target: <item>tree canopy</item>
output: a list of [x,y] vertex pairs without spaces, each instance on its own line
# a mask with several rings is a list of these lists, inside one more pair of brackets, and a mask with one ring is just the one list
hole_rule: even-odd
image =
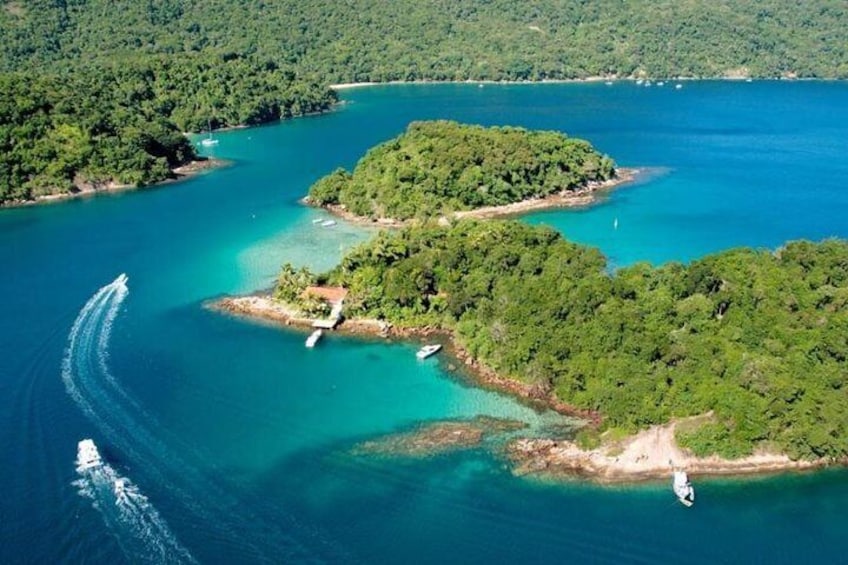
[[848,275],[848,242],[792,242],[777,252],[736,249],[706,257],[687,266],[675,262],[660,267],[638,264],[610,273],[602,255],[595,249],[570,243],[551,229],[510,221],[462,221],[443,227],[424,223],[384,233],[348,253],[337,268],[319,278],[348,288],[347,314],[382,318],[402,326],[435,326],[452,330],[460,343],[474,356],[503,375],[546,388],[566,403],[601,412],[605,425],[632,431],[675,418],[713,412],[714,418],[700,428],[683,433],[678,439],[699,454],[746,455],[759,446],[777,448],[796,458],[848,457]]
[[356,215],[371,218],[406,219],[518,202],[531,197],[542,197],[557,193],[577,190],[588,183],[610,179],[615,172],[612,160],[596,151],[587,141],[569,138],[559,132],[527,130],[513,127],[485,127],[446,121],[411,123],[405,133],[372,149],[360,160],[352,174],[340,169],[319,180],[309,190],[310,201],[319,205],[338,204]]
[[300,75],[336,82],[406,80],[530,80],[644,73],[656,77],[680,76],[711,77],[738,74],[775,78],[790,74],[806,77],[848,77],[848,35],[845,3],[823,0],[790,3],[780,0],[699,0],[684,2],[669,0],[596,0],[589,2],[574,0],[432,0],[424,3],[416,0],[296,0],[263,1],[257,0],[61,0],[11,0],[0,11],[0,64],[12,70],[82,57],[92,59],[131,55],[203,53],[219,56],[256,55],[292,69]]
[[[785,2],[778,0],[653,1],[499,0],[394,0],[282,0],[275,2],[256,0],[8,0],[0,6],[0,73],[14,73],[0,82],[6,104],[17,100],[12,94],[23,72],[46,95],[66,96],[56,84],[66,81],[93,94],[94,105],[72,92],[68,102],[55,98],[42,99],[42,117],[30,126],[2,117],[2,143],[22,144],[0,169],[0,201],[72,189],[74,178],[102,177],[152,183],[169,174],[163,168],[190,156],[186,147],[150,150],[149,139],[161,140],[171,132],[256,124],[328,109],[337,99],[326,85],[332,82],[410,80],[544,80],[597,76],[708,77],[723,76],[848,78],[848,29],[844,24],[847,7],[835,1]],[[89,130],[89,124],[104,120],[128,131],[110,134]],[[24,95],[15,119],[25,119],[34,98]],[[144,118],[126,121],[116,105]]]

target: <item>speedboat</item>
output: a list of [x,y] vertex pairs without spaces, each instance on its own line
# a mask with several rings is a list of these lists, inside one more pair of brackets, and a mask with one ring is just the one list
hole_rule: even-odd
[[336,225],[336,222],[333,220],[324,220],[326,221],[322,221],[320,225],[323,227],[330,227]]
[[118,478],[113,481],[113,492],[116,498],[116,504],[120,504],[124,503],[128,501],[128,493],[126,487],[127,479],[123,478]]
[[96,447],[92,439],[83,439],[78,444],[77,469],[79,471],[84,471],[102,466],[102,460]]
[[438,352],[442,348],[442,344],[433,344],[429,345],[426,345],[420,349],[416,352],[416,357],[421,360],[425,359]]
[[691,484],[685,471],[681,470],[675,470],[673,473],[673,482],[672,484],[674,493],[682,504],[690,508],[694,503],[695,493],[694,488]]
[[323,329],[318,329],[313,331],[307,339],[304,345],[308,348],[313,348],[322,336],[323,334]]

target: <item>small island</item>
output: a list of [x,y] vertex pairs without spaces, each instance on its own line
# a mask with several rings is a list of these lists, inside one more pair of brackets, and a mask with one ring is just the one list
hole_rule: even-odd
[[[351,188],[358,174],[386,174],[395,179],[401,150],[409,141],[403,137],[370,151],[353,175],[338,172],[319,182],[309,196],[317,203],[345,203],[358,215],[371,218],[392,217],[405,220],[402,228],[383,232],[348,253],[337,267],[320,275],[285,265],[272,295],[225,299],[218,306],[228,311],[290,323],[309,323],[310,317],[325,316],[331,305],[316,302],[311,286],[344,289],[343,329],[389,336],[444,335],[456,357],[484,383],[531,399],[587,422],[574,438],[516,438],[505,450],[517,473],[584,474],[602,480],[629,480],[669,475],[669,459],[698,473],[745,473],[817,467],[848,459],[848,340],[848,242],[792,242],[775,252],[734,248],[687,264],[635,265],[612,272],[599,250],[569,242],[553,229],[511,221],[458,219],[447,212],[487,206],[493,191],[476,191],[486,197],[463,200],[474,191],[425,192],[409,181],[403,199],[395,200],[388,184],[378,190]],[[586,142],[578,142],[582,172],[534,163],[530,157],[508,160],[519,171],[510,177],[520,188],[494,191],[502,203],[613,177],[612,161],[596,153]],[[523,130],[470,128],[441,122],[411,125],[412,138],[418,139],[432,128],[509,138],[535,136]],[[402,178],[431,179],[434,163],[412,158]],[[411,213],[404,202],[418,199],[425,213]],[[532,185],[540,178],[559,178],[546,187]],[[527,177],[527,171],[547,171],[544,175]],[[545,135],[558,143],[567,138]]]
[[410,220],[432,217],[490,217],[512,215],[545,208],[591,204],[595,191],[631,180],[635,174],[631,170],[617,171],[612,159],[594,149],[589,142],[551,131],[531,131],[515,127],[485,127],[446,121],[412,122],[403,134],[372,149],[359,161],[352,173],[340,168],[322,178],[311,187],[305,202],[322,207],[351,221],[389,225],[399,225]]

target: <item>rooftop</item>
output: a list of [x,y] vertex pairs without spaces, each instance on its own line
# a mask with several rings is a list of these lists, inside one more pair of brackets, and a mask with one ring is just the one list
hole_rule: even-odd
[[331,303],[336,303],[341,301],[346,297],[348,290],[343,287],[326,287],[310,286],[305,289],[301,295],[302,299],[308,296],[318,297]]

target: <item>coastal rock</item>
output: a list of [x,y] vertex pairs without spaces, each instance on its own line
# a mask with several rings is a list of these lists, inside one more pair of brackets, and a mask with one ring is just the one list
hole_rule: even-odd
[[372,440],[366,441],[354,447],[353,453],[359,455],[365,454],[410,457],[427,457],[448,452],[476,447],[489,437],[522,429],[527,425],[517,421],[481,416],[467,421],[444,421],[423,425],[411,431],[392,434]]

